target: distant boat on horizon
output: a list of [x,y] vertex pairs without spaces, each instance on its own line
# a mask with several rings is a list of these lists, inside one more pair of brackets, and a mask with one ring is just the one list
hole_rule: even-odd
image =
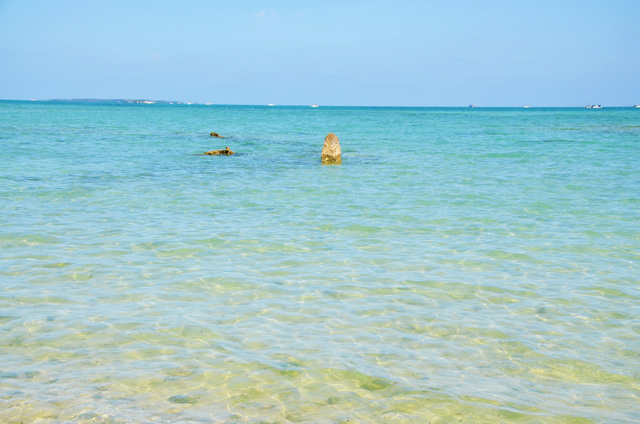
[[636,104],[635,106],[634,104],[634,108],[640,108],[640,104]]
[[312,108],[316,108],[320,106],[317,104],[312,104],[311,106]]
[[477,106],[475,104],[471,104],[467,107],[471,108],[475,108]]
[[602,108],[602,105],[598,105],[592,104],[594,105],[588,105],[584,108],[591,109],[597,109]]
[[524,105],[523,108],[530,108],[530,105]]
[[275,104],[268,104],[268,106],[275,106]]

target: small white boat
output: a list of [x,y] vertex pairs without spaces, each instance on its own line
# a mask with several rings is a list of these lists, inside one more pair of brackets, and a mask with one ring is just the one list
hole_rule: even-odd
[[634,108],[640,108],[640,104],[636,104],[635,106],[634,104]]
[[474,108],[477,106],[475,104],[471,104],[470,103],[469,108]]
[[589,109],[597,109],[602,108],[602,105],[598,105],[592,104],[594,105],[587,105],[586,108]]
[[311,107],[316,108],[320,105],[317,104],[312,104]]
[[275,106],[275,104],[268,104],[268,106]]
[[530,108],[530,105],[524,105],[523,108]]

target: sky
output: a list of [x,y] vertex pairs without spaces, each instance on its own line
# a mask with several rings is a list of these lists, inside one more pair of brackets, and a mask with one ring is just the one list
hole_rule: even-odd
[[221,104],[338,105],[367,106],[516,106],[583,106],[589,104],[626,106],[640,103],[640,0],[391,0],[387,1],[369,0],[261,0],[0,0],[0,99],[102,98],[149,99]]

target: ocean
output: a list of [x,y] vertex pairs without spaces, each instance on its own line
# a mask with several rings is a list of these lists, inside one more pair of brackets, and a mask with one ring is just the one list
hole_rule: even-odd
[[[631,108],[426,108],[187,105],[1,101],[0,116],[0,423],[632,423],[640,420],[640,110]],[[342,146],[342,165],[321,165],[320,154],[325,135],[334,132]],[[237,154],[207,157],[203,152],[228,147]],[[212,130],[227,138],[210,138]]]

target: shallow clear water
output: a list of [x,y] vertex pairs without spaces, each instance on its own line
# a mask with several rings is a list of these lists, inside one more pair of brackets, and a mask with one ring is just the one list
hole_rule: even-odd
[[[632,109],[535,109],[363,108],[92,104],[0,101],[0,422],[157,423],[191,422],[212,423],[618,423],[640,421],[640,111]],[[320,165],[323,137],[331,131],[341,138],[343,165]],[[200,155],[227,146],[238,154],[228,157]],[[220,141],[207,136],[213,130],[231,138]]]

